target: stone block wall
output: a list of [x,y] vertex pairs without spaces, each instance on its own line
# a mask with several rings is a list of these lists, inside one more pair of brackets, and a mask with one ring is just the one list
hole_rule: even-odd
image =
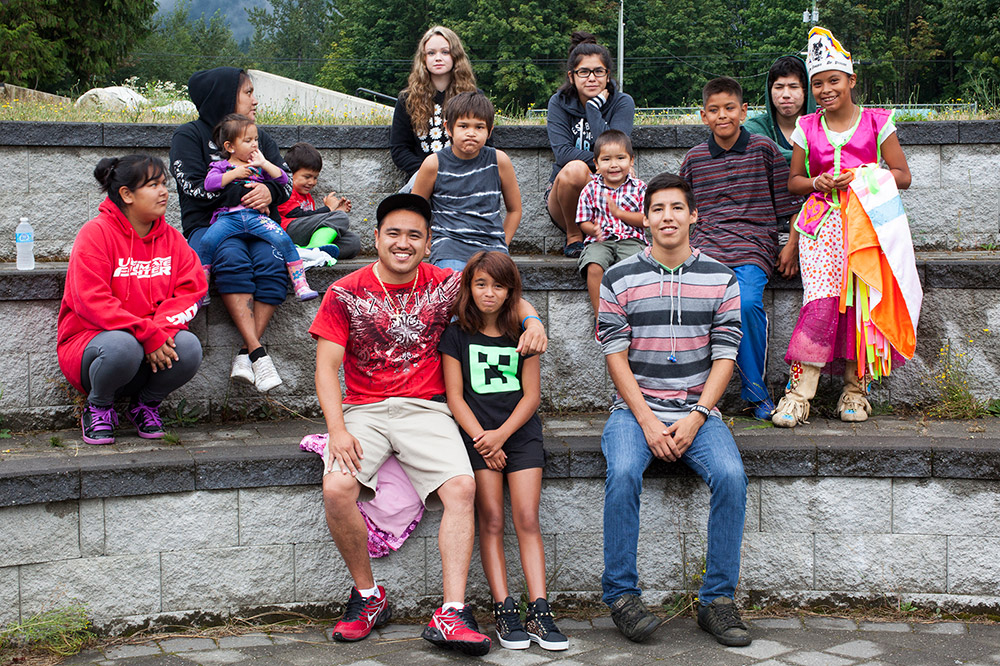
[[[994,167],[1000,121],[901,123],[899,132],[913,171],[913,187],[904,194],[919,255],[926,294],[915,358],[874,391],[875,401],[905,406],[934,399],[933,377],[940,366],[939,351],[946,341],[967,360],[977,396],[1000,397],[1000,348],[993,333],[1000,330],[1000,258],[993,252],[936,254],[931,248],[995,247],[1000,240],[1000,171]],[[14,259],[13,229],[22,214],[31,218],[36,230],[36,253],[42,260],[66,259],[79,226],[95,215],[102,198],[90,173],[100,157],[144,149],[166,159],[173,126],[162,125],[1,122],[0,131],[0,249],[0,259]],[[558,411],[583,411],[606,408],[613,389],[592,334],[592,315],[584,287],[573,262],[551,254],[561,249],[562,237],[549,220],[541,200],[552,167],[544,127],[498,127],[495,142],[511,154],[522,191],[525,215],[512,245],[526,282],[526,297],[537,307],[553,341],[542,362],[544,409]],[[0,338],[0,350],[6,361],[0,372],[0,414],[9,428],[37,428],[72,423],[75,395],[59,372],[54,349],[55,323],[65,270],[60,264],[44,264],[27,276],[0,266],[0,325],[12,334]],[[277,311],[266,340],[285,383],[265,400],[250,386],[228,381],[229,365],[240,342],[218,298],[191,325],[205,347],[204,365],[195,379],[172,397],[206,414],[318,413],[313,386],[314,344],[306,331],[319,304],[289,302]],[[402,185],[402,176],[389,161],[387,127],[289,127],[267,128],[283,148],[303,139],[319,147],[325,160],[318,191],[335,190],[354,199],[353,221],[370,253],[376,202]],[[768,380],[774,392],[785,383],[784,353],[801,303],[800,283],[774,279],[763,298],[770,317]],[[639,173],[646,177],[665,169],[676,170],[686,150],[706,137],[701,126],[636,127]],[[364,262],[344,262],[338,267],[311,272],[313,286],[321,288]],[[168,221],[180,225],[176,196],[169,201]],[[723,403],[729,410],[743,407],[732,389]]]
[[[915,357],[872,389],[874,402],[904,407],[934,400],[939,393],[934,381],[942,366],[941,347],[950,342],[953,362],[967,363],[972,392],[983,400],[1000,396],[1000,260],[946,253],[921,255],[919,262],[926,292]],[[297,413],[312,417],[319,414],[314,388],[315,344],[307,331],[320,303],[289,301],[278,310],[264,340],[285,383],[263,397],[249,384],[229,379],[230,362],[241,343],[219,298],[190,323],[204,347],[203,365],[193,380],[170,396],[168,411],[183,400],[186,408],[207,415],[246,418]],[[0,324],[8,335],[0,336],[0,351],[6,362],[0,369],[0,414],[5,426],[24,430],[72,425],[79,395],[65,381],[57,362],[54,340],[65,269],[46,268],[27,274],[0,268]],[[584,286],[576,273],[574,261],[551,257],[518,257],[518,263],[525,280],[525,297],[537,308],[550,336],[550,348],[542,357],[542,409],[553,412],[578,412],[606,410],[614,390],[593,333],[593,316]],[[797,281],[774,280],[763,296],[769,319],[768,381],[774,394],[779,394],[787,378],[784,354],[801,305],[801,288]],[[311,284],[320,290],[365,262],[349,261],[332,268],[311,270]],[[840,379],[823,377],[818,405],[835,404]],[[734,377],[722,406],[733,414],[742,410],[738,382]]]
[[[270,606],[337,612],[352,583],[325,527],[319,486],[295,485],[74,500],[0,508],[0,625],[75,600],[85,601],[99,626],[125,628],[157,618],[193,618],[203,612],[226,616]],[[949,608],[997,607],[996,579],[1000,574],[1000,531],[995,518],[1000,507],[1000,481],[943,478],[751,477],[743,546],[740,594],[756,602],[780,600],[795,602],[829,599],[902,599]],[[651,604],[696,587],[705,553],[708,494],[702,481],[689,477],[647,478],[643,498],[639,547],[640,585]],[[549,478],[543,486],[540,516],[547,554],[550,596],[569,604],[601,599],[603,482],[600,478]],[[376,575],[390,592],[398,615],[422,615],[440,603],[441,575],[437,543],[438,514],[429,513],[401,550],[374,563]],[[472,561],[468,598],[484,605],[490,596],[475,552]],[[523,589],[513,531],[506,542],[512,591]]]
[[[0,211],[0,261],[14,260],[13,230],[20,216],[28,216],[36,230],[36,256],[43,260],[66,260],[78,227],[93,217],[102,198],[91,173],[99,158],[142,150],[166,159],[173,125],[0,122]],[[995,167],[1000,133],[999,121],[901,122],[898,132],[913,175],[913,185],[903,196],[917,249],[969,249],[998,246],[1000,238],[1000,171]],[[397,190],[405,180],[388,157],[388,127],[312,126],[281,126],[267,128],[283,150],[300,140],[315,144],[325,159],[317,192],[337,191],[353,200],[352,226],[362,235],[365,251],[371,251],[375,206],[384,196]],[[496,129],[495,144],[510,154],[521,190],[524,215],[511,247],[518,254],[559,253],[564,239],[548,218],[542,199],[551,172],[552,156],[543,126],[503,126]],[[633,136],[638,153],[636,169],[645,180],[664,170],[676,172],[687,149],[708,138],[702,126],[637,126]],[[173,181],[167,219],[179,228],[179,214]]]

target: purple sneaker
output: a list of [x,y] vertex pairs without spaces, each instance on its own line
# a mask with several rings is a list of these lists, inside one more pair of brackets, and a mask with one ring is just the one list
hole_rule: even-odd
[[162,422],[158,412],[159,403],[146,403],[141,400],[130,404],[127,413],[129,420],[136,426],[138,437],[146,439],[158,439],[164,437],[165,433]]
[[118,417],[113,405],[105,406],[94,405],[88,402],[81,418],[82,438],[86,443],[94,445],[106,445],[115,443],[115,428],[118,424]]

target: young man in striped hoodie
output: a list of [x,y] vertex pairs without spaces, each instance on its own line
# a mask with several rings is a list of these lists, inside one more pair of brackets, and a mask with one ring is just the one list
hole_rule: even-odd
[[747,646],[752,640],[733,602],[738,577],[745,510],[747,480],[735,441],[715,406],[730,381],[741,337],[740,292],[734,272],[689,245],[690,230],[698,217],[691,188],[683,178],[665,172],[649,181],[644,202],[644,226],[649,229],[652,246],[612,267],[603,275],[597,333],[617,392],[602,438],[602,450],[607,461],[604,518],[604,550],[603,601],[609,605],[615,624],[628,639],[639,642],[648,638],[661,622],[641,603],[636,560],[639,529],[639,503],[643,473],[654,457],[667,461],[683,461],[707,482],[711,491],[706,569],[699,597],[698,624],[724,645]]

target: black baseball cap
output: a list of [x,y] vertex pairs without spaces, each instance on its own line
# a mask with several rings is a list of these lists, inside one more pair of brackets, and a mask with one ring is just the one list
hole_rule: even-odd
[[410,193],[397,193],[389,196],[382,200],[379,204],[376,211],[376,219],[380,225],[387,214],[397,210],[410,210],[422,215],[429,225],[431,220],[432,214],[429,202],[421,196]]

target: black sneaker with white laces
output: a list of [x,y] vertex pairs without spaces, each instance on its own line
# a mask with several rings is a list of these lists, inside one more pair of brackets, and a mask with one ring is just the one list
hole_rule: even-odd
[[501,646],[508,649],[526,649],[530,647],[531,639],[522,625],[519,612],[511,596],[507,596],[503,603],[494,603],[494,616],[496,632]]
[[743,622],[733,600],[726,597],[718,597],[709,604],[699,606],[697,619],[699,627],[713,635],[720,644],[732,647],[741,647],[750,645],[752,641],[747,625]]
[[558,630],[546,599],[540,598],[529,604],[526,616],[526,623],[527,633],[530,639],[546,650],[556,651],[568,649],[568,638]]

